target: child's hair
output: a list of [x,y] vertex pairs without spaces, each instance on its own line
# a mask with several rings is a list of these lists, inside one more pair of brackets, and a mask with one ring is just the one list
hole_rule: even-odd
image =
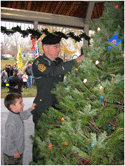
[[12,104],[16,104],[16,99],[22,98],[22,95],[18,93],[13,93],[9,94],[5,97],[4,102],[5,107],[9,110],[10,110],[10,105]]

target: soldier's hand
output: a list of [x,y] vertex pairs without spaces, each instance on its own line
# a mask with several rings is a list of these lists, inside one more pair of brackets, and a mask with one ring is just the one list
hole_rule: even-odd
[[77,58],[76,59],[77,63],[81,63],[82,59],[83,59],[84,55],[82,55]]
[[33,103],[31,110],[31,111],[35,109],[36,103]]

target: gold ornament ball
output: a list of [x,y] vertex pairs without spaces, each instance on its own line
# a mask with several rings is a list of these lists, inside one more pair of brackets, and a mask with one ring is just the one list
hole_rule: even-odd
[[102,91],[103,90],[103,86],[101,86],[98,88]]

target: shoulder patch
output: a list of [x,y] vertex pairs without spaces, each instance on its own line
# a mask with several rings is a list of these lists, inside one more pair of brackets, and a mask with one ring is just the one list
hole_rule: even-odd
[[38,70],[41,70],[39,71],[44,72],[46,70],[46,66],[42,64],[38,64]]

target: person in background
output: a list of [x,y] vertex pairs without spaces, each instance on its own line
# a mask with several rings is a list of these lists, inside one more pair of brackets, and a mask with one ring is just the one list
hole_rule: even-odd
[[21,67],[19,70],[18,68],[18,76],[22,77],[23,74],[22,69]]
[[29,85],[32,89],[32,76],[33,78],[32,69],[32,65],[30,61],[27,63],[26,71],[25,69],[25,71],[28,76],[27,84],[27,88],[29,88]]
[[8,65],[9,70],[8,77],[12,76],[13,74],[11,65]]
[[17,68],[17,63],[15,61],[13,67],[14,65],[16,70],[18,67]]
[[23,75],[26,69],[25,65],[23,65],[22,68],[22,73]]
[[27,120],[31,115],[31,112],[34,108],[35,110],[35,102],[32,106],[32,107],[23,112],[23,109],[24,105],[23,100],[21,94],[17,93],[13,93],[9,94],[5,97],[4,102],[5,107],[9,110],[8,117],[6,121],[5,128],[5,135],[3,152],[4,160],[4,165],[23,165],[23,160],[24,144],[24,124],[23,120]]
[[6,69],[3,69],[2,73],[1,74],[1,87],[4,88],[6,87],[6,83],[8,82],[8,75],[6,71]]
[[6,73],[7,71],[7,75],[9,78],[9,68],[7,64],[5,66]]
[[17,69],[15,65],[13,65],[12,68],[12,74],[13,76],[13,72],[16,68]]
[[18,75],[18,71],[16,68],[13,72],[13,76],[9,77],[9,82],[8,80],[9,86],[8,87],[9,89],[9,93],[20,93],[21,95],[22,91],[23,81],[22,77],[18,76],[17,73]]
[[23,84],[23,88],[26,88],[27,90],[27,84],[28,76],[25,71],[23,75],[22,74]]

